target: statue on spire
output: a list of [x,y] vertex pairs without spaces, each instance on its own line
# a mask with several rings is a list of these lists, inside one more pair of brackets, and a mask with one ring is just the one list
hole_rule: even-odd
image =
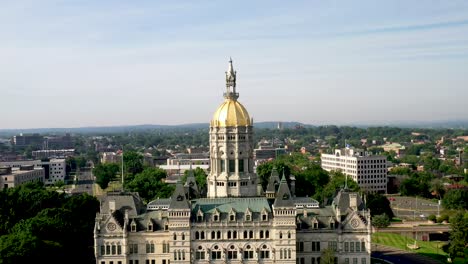
[[233,66],[232,62],[232,58],[230,58],[228,67],[228,71],[226,71],[226,93],[224,94],[225,98],[230,99],[234,99],[235,101],[238,97],[239,96],[237,92],[236,91],[236,70],[235,72]]

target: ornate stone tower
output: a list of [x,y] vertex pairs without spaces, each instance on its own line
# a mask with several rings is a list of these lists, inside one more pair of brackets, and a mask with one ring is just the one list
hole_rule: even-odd
[[226,91],[224,95],[225,100],[218,108],[214,114],[210,124],[210,149],[211,171],[208,177],[208,191],[207,195],[209,198],[224,197],[252,197],[257,195],[257,176],[253,170],[253,119],[251,119],[247,111],[241,103],[237,101],[239,95],[236,91],[236,71],[234,71],[231,58],[226,76]]

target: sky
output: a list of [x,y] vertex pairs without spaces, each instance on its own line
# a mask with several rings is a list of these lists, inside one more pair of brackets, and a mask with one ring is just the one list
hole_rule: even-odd
[[468,119],[468,1],[190,1],[26,0],[0,0],[0,129],[17,128],[55,128],[152,124],[174,125],[192,123],[208,123],[217,107],[222,103],[228,59],[232,57],[237,75],[237,89],[240,94],[239,101],[246,107],[254,121],[295,121],[314,125],[375,124],[405,121],[410,122]]

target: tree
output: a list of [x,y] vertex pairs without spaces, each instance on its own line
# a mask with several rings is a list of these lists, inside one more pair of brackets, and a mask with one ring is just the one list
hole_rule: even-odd
[[468,209],[468,194],[465,190],[459,189],[453,189],[446,192],[443,198],[442,203],[445,209]]
[[455,214],[455,215],[451,221],[451,226],[452,230],[450,233],[450,239],[449,250],[450,256],[455,257],[462,257],[466,260],[467,256],[466,255],[468,244],[468,213],[466,212],[464,213],[460,211]]
[[340,172],[336,171],[330,173],[330,180],[324,187],[322,193],[316,193],[314,196],[315,199],[325,202],[326,200],[330,201],[336,194],[340,189],[347,187],[351,191],[355,192],[359,191],[359,187],[357,183],[350,177],[348,177],[344,174]]
[[67,263],[92,263],[94,258],[93,245],[93,232],[95,215],[99,208],[99,203],[95,197],[86,194],[73,196],[66,196],[45,188],[40,184],[26,184],[21,186],[0,191],[1,200],[6,202],[0,203],[0,228],[0,263],[62,263],[64,258],[73,254],[73,258],[67,258]]
[[441,179],[435,178],[437,179],[433,179],[430,183],[430,189],[429,189],[432,195],[436,196],[438,200],[441,200],[445,192],[445,189],[443,183]]
[[388,216],[384,213],[385,214],[375,215],[372,219],[372,223],[375,227],[380,228],[388,227],[390,224],[390,220]]
[[333,248],[329,247],[328,247],[321,252],[320,260],[320,264],[336,264],[337,262],[337,258],[335,255],[335,251]]
[[[198,167],[196,167],[193,171],[196,182],[200,193],[204,193],[204,191],[206,188],[207,175],[204,170]],[[189,170],[186,170],[182,179],[182,183],[183,181],[185,183],[189,173]]]
[[141,173],[143,170],[143,156],[140,154],[134,151],[124,151],[123,154],[124,165],[125,169],[128,173],[133,174]]
[[101,163],[99,164],[93,168],[93,173],[96,178],[96,182],[101,188],[102,189],[106,189],[111,181],[115,179],[116,179],[116,174],[118,173],[119,169],[119,168],[118,164],[112,163]]
[[137,174],[130,180],[125,182],[125,188],[130,191],[138,192],[140,196],[147,202],[148,202],[158,197],[161,198],[166,198],[170,197],[174,190],[174,186],[168,184],[162,181],[167,177],[166,171],[159,168],[148,167],[142,172]]
[[382,214],[386,214],[390,219],[394,217],[394,215],[390,205],[390,201],[384,196],[380,194],[369,194],[367,198],[367,206],[370,210],[371,214],[371,216],[381,215]]

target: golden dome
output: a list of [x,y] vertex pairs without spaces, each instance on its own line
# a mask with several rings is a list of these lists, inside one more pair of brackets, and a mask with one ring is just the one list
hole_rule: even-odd
[[227,98],[218,108],[214,114],[211,122],[211,126],[218,127],[241,126],[251,126],[251,120],[249,115],[247,111],[243,105],[236,100],[229,98]]

